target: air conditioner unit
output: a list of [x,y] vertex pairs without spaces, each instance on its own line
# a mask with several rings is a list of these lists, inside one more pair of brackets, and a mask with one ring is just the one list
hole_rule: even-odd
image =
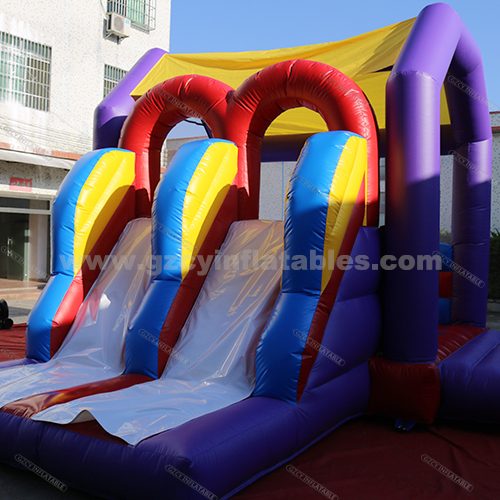
[[109,13],[108,18],[107,33],[110,33],[122,38],[130,36],[131,21],[125,17],[114,13]]

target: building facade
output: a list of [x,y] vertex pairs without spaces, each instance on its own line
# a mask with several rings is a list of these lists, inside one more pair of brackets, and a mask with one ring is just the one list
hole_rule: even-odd
[[[491,202],[491,230],[495,229],[500,230],[500,111],[491,111],[490,115],[493,139],[492,144],[492,161]],[[450,154],[441,158],[441,173],[440,186],[441,190],[440,203],[440,226],[442,231],[447,232],[451,232],[452,184],[453,158],[453,151]],[[462,166],[473,171],[476,167],[463,160]]]
[[92,149],[93,119],[94,109],[142,55],[153,46],[169,50],[170,28],[170,0],[126,0],[86,2],[74,2],[70,0],[30,0],[22,3],[7,0],[2,2],[0,9],[0,278],[45,281],[50,273],[50,211],[52,202],[63,179],[79,157]]

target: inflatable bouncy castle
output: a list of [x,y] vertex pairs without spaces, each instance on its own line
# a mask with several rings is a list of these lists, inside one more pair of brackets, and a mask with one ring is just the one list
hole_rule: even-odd
[[[485,85],[480,50],[462,21],[448,5],[436,4],[425,8],[417,18],[343,42],[245,55],[246,64],[234,62],[235,55],[174,56],[155,49],[147,53],[96,110],[94,150],[81,158],[65,179],[54,202],[52,218],[52,275],[29,318],[26,334],[26,358],[0,363],[0,460],[16,466],[21,456],[67,484],[106,498],[228,498],[263,475],[290,460],[344,422],[359,415],[379,413],[395,417],[402,428],[444,417],[500,422],[500,332],[485,329],[490,226],[491,132]],[[283,221],[259,220],[260,161],[298,158],[286,191]],[[212,137],[182,145],[160,179],[160,148],[173,127],[190,116],[203,120]],[[440,154],[444,151],[454,155],[452,245],[439,245]],[[379,153],[386,157],[387,194],[385,227],[379,227]]]

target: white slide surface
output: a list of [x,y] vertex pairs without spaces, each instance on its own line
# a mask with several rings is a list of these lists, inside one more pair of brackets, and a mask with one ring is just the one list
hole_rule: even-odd
[[96,419],[106,431],[134,445],[146,438],[239,401],[251,395],[255,385],[255,352],[260,336],[271,313],[280,289],[283,246],[283,222],[253,220],[233,223],[208,275],[196,302],[181,332],[172,354],[160,379],[113,392],[91,396],[54,406],[35,415],[34,420],[64,424]]
[[51,360],[45,363],[15,367],[0,371],[0,407],[23,398],[51,391],[64,389],[121,375],[125,367],[124,352],[124,341],[130,320],[140,304],[150,280],[151,230],[151,219],[136,219],[127,225],[100,274],[77,313],[75,320],[61,347]]

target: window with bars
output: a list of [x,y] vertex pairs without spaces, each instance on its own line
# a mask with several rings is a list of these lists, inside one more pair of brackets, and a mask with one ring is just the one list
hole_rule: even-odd
[[156,0],[108,0],[107,5],[107,9],[108,13],[115,13],[123,16],[131,20],[132,24],[140,27],[148,31],[156,29]]
[[104,88],[103,97],[106,97],[121,80],[127,73],[127,71],[109,65],[105,65],[104,74]]
[[50,93],[51,47],[37,43],[0,31],[0,101],[18,103],[31,108],[43,111],[49,111]]

